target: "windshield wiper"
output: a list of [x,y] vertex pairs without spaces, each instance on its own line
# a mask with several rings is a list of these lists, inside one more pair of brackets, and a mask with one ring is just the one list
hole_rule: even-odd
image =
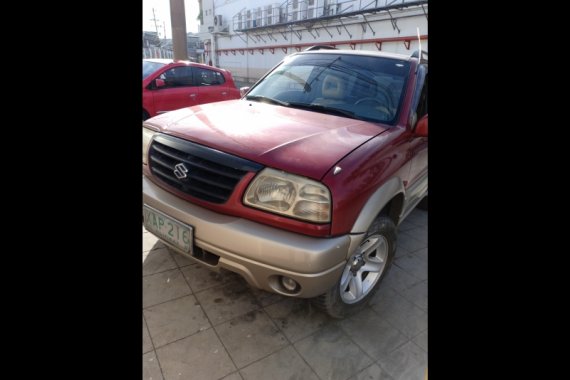
[[288,104],[290,107],[299,108],[325,113],[344,116],[356,119],[360,118],[353,112],[341,109],[329,107],[318,104],[296,103],[293,102]]
[[359,120],[375,122],[382,122],[374,118],[358,115],[354,112],[342,109],[324,106],[325,105],[316,104],[298,103],[292,102],[288,104],[291,107],[303,109],[324,113],[335,115],[343,116],[354,119]]
[[264,96],[258,95],[249,95],[245,97],[247,100],[251,100],[263,102],[273,104],[280,105],[285,107],[289,107],[290,105],[289,103],[276,99]]

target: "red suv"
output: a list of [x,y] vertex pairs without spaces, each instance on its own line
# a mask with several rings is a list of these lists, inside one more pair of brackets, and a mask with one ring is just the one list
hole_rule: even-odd
[[236,87],[229,71],[186,61],[175,61],[168,59],[143,59],[143,120],[165,112],[200,104],[215,102],[240,98],[240,92]]
[[376,291],[389,268],[396,250],[398,225],[428,194],[427,134],[428,130],[427,99],[428,77],[427,60],[422,53],[408,56],[371,51],[335,50],[307,50],[288,56],[251,88],[242,99],[187,108],[143,121],[143,215],[145,228],[158,237],[173,250],[213,270],[228,270],[241,274],[252,286],[291,297],[315,298],[315,303],[334,317],[343,317],[362,308]]

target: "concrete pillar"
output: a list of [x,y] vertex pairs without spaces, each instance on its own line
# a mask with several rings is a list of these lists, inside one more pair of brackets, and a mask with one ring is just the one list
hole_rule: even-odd
[[188,60],[186,26],[185,11],[184,0],[170,0],[170,11],[172,30],[172,38],[173,46],[174,60]]

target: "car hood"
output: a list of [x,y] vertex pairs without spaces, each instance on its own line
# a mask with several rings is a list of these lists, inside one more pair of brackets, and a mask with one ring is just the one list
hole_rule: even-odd
[[332,166],[353,150],[371,138],[387,130],[388,126],[310,111],[291,108],[244,100],[232,100],[201,105],[166,113],[146,121],[165,133],[185,139],[275,168],[315,179],[321,179]]

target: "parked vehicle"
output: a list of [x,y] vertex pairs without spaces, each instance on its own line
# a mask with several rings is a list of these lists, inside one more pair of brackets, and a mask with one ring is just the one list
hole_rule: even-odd
[[427,154],[428,115],[427,100],[427,54],[399,55],[380,52],[327,49],[306,51],[289,55],[249,90],[242,99],[190,107],[153,118],[143,123],[143,216],[146,229],[157,236],[171,249],[215,271],[226,269],[242,275],[252,286],[291,297],[314,298],[314,303],[334,317],[341,318],[362,308],[378,288],[394,257],[397,241],[397,226],[428,193]]
[[174,61],[170,59],[143,59],[143,120],[165,112],[196,105],[240,98],[240,94],[229,71],[201,64],[185,61]]

